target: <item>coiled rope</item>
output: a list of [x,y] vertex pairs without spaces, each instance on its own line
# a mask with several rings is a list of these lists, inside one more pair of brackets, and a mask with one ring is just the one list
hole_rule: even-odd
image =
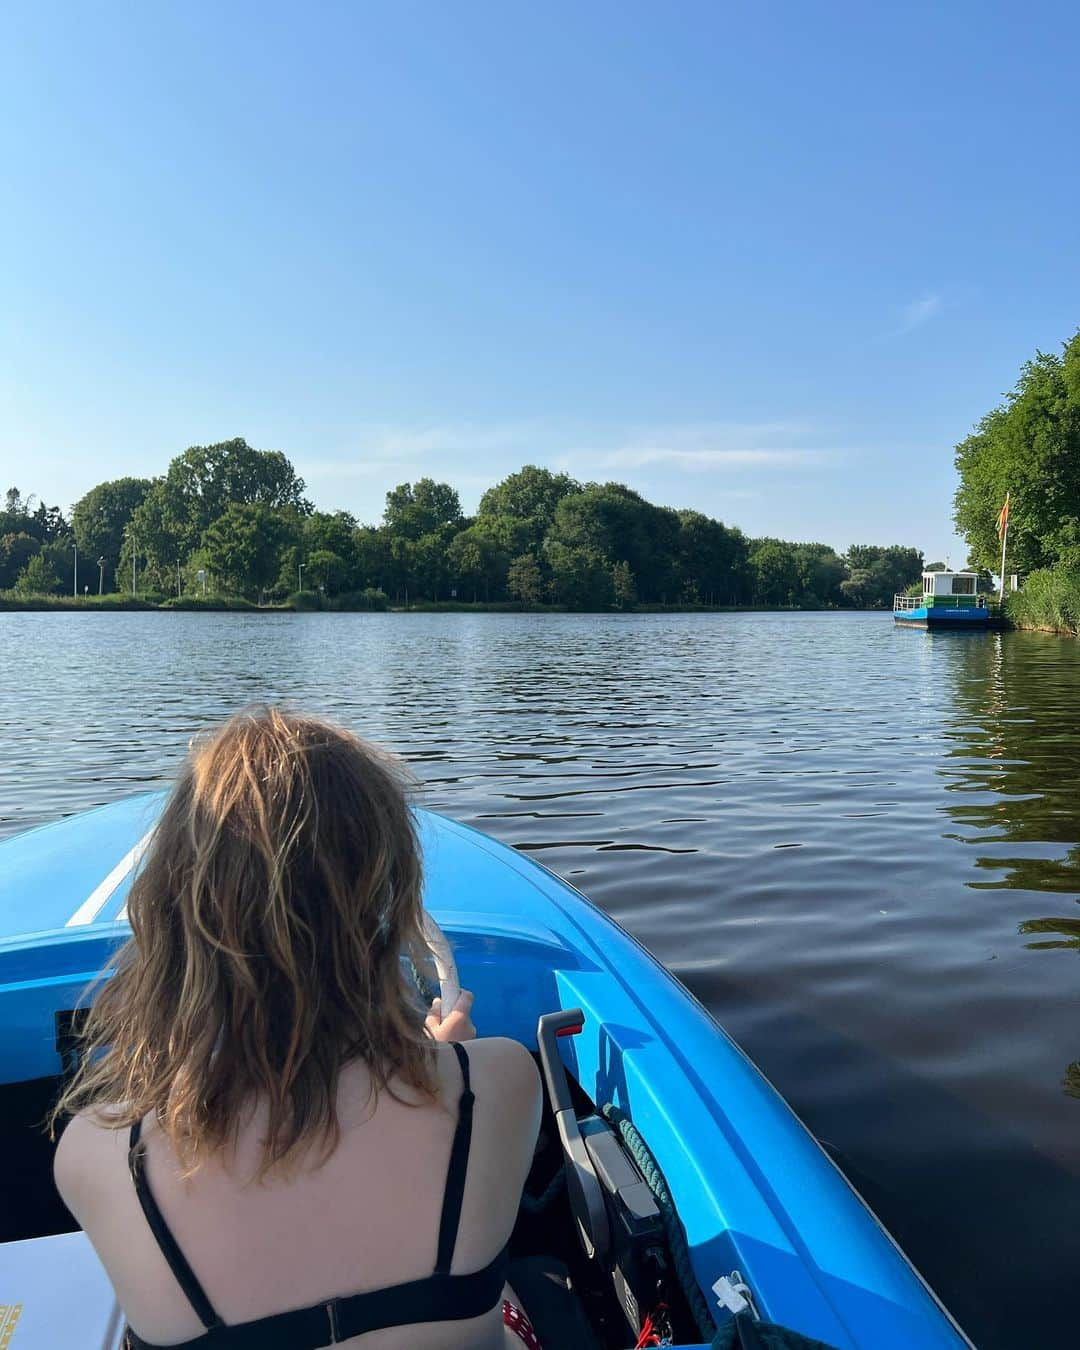
[[637,1165],[658,1206],[677,1278],[703,1340],[710,1343],[717,1332],[717,1326],[693,1270],[687,1238],[665,1177],[646,1143],[628,1116],[614,1104],[608,1103],[601,1107],[602,1114],[618,1131],[627,1150]]

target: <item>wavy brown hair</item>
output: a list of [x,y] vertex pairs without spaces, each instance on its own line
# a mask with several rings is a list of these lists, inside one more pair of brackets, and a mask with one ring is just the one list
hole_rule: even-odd
[[423,952],[420,855],[399,762],[330,722],[259,706],[234,717],[191,753],[164,809],[126,905],[132,931],[88,1014],[81,1068],[59,1101],[54,1117],[87,1108],[107,1109],[109,1123],[120,1129],[153,1112],[188,1173],[232,1139],[254,1100],[268,1103],[268,1125],[259,1177],[298,1161],[319,1142],[326,1158],[337,1142],[336,1096],[341,1067],[356,1057],[368,1063],[374,1093],[404,1085],[431,1100],[435,1095],[434,1061],[419,1000],[409,989],[401,958]]

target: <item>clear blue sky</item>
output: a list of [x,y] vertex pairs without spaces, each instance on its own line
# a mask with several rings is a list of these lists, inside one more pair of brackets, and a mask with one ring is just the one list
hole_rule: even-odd
[[317,505],[377,520],[387,486],[428,473],[455,483],[470,509],[484,487],[527,460],[630,483],[658,502],[706,510],[751,532],[830,542],[906,542],[960,560],[951,525],[952,447],[1009,386],[1035,348],[1054,349],[1080,325],[1079,6],[1072,0],[1045,3],[691,3],[351,0],[347,3],[8,4],[1,57],[0,481],[68,505],[100,478],[160,472],[184,446],[236,436],[291,456]]

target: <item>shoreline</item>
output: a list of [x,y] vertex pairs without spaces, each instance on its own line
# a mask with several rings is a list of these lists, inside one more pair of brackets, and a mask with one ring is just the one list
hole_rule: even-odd
[[332,601],[321,604],[298,604],[288,601],[259,605],[238,597],[224,597],[206,600],[191,598],[161,602],[120,595],[87,598],[42,596],[25,597],[0,595],[0,612],[114,613],[118,612],[291,614],[338,613],[494,613],[546,615],[573,613],[612,614],[685,613],[855,613],[870,612],[886,614],[888,610],[862,610],[855,608],[752,605],[713,606],[697,604],[659,604],[637,605],[623,609],[614,608],[571,610],[567,606],[498,602],[429,601],[406,606],[388,605],[381,607],[336,605]]

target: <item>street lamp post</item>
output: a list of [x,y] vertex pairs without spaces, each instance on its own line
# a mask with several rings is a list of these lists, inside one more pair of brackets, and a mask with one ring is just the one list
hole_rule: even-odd
[[77,545],[73,542],[74,562],[73,597],[78,598],[78,562]]
[[303,571],[307,565],[303,563],[298,563],[298,592],[302,592],[303,588],[302,579],[302,575]]
[[99,596],[103,595],[103,581],[104,565],[106,560],[104,556],[100,556],[97,562],[99,569]]

